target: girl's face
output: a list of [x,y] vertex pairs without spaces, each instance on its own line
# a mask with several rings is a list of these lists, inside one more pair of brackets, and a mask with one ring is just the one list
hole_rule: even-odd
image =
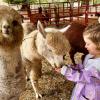
[[100,57],[100,50],[98,50],[97,51],[96,46],[89,38],[88,39],[89,35],[84,35],[83,37],[86,44],[85,43],[85,47],[91,55],[94,55],[96,57]]

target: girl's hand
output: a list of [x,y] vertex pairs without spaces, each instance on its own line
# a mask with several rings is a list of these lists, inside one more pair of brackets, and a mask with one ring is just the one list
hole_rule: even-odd
[[59,73],[61,73],[61,68],[54,68],[55,71]]

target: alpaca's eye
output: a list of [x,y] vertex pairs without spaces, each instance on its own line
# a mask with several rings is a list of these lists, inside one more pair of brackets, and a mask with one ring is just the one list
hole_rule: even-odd
[[12,22],[13,26],[17,26],[18,25],[18,21],[15,20]]
[[49,52],[52,52],[51,48],[50,50],[49,48]]

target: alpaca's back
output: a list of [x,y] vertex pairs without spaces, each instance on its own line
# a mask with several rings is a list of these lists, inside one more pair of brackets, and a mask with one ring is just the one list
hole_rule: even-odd
[[72,25],[70,27],[64,34],[69,41],[69,42],[71,46],[70,54],[71,58],[74,64],[75,62],[73,61],[74,57],[74,54],[77,52],[84,53],[82,54],[87,54],[88,53],[85,47],[85,43],[83,39],[83,33],[86,27],[86,26],[80,23],[76,22],[73,22],[69,25]]

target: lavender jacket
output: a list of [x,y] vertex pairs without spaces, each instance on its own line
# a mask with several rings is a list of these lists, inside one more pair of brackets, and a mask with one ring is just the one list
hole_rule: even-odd
[[67,66],[63,66],[61,70],[61,74],[63,74],[67,79],[71,81],[76,82],[76,84],[74,90],[73,89],[71,100],[100,100],[100,58],[93,59],[93,56],[89,54],[88,54],[85,59],[83,65],[81,64],[77,64],[76,67],[71,66],[73,65],[69,65],[66,67]]

